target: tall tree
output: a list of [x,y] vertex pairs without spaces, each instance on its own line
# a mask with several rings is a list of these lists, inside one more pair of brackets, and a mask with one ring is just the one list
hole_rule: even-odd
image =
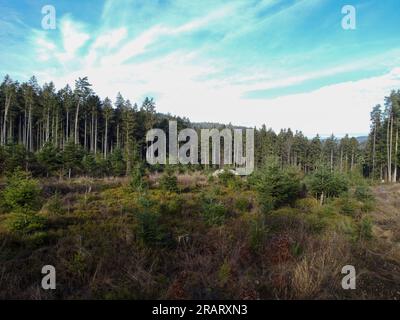
[[90,90],[91,85],[88,81],[88,80],[88,77],[80,78],[79,79],[75,81],[75,89],[74,93],[77,101],[77,104],[75,118],[74,138],[75,144],[79,144],[79,129],[78,125],[79,117],[79,112],[81,104],[84,103],[87,98],[90,94],[91,92],[91,88]]

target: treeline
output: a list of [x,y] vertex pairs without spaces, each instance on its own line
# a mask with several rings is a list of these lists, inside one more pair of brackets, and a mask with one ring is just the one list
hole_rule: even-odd
[[[155,100],[146,97],[141,104],[133,103],[118,93],[114,101],[107,97],[103,100],[94,92],[87,77],[76,79],[74,89],[68,85],[58,91],[52,82],[40,86],[35,77],[24,83],[15,82],[7,75],[0,86],[0,169],[2,174],[11,171],[19,166],[35,173],[49,175],[74,175],[85,174],[97,176],[120,175],[129,174],[136,163],[144,160],[146,149],[145,135],[148,130],[156,127],[168,131],[168,120],[178,121],[178,130],[188,126],[200,130],[200,124],[192,123],[187,119],[156,113]],[[281,167],[296,167],[305,173],[309,173],[322,166],[334,171],[346,173],[356,170],[361,171],[365,176],[396,181],[398,161],[398,138],[399,92],[394,92],[386,100],[384,112],[378,105],[372,113],[372,129],[366,147],[353,137],[346,136],[340,139],[332,136],[324,140],[317,136],[310,140],[300,132],[286,129],[276,133],[264,125],[255,131],[255,162],[257,167],[261,167],[272,157],[277,159]],[[224,125],[208,123],[206,127],[222,129]]]
[[378,105],[374,107],[371,113],[371,129],[366,150],[366,156],[368,160],[368,175],[376,179],[380,179],[390,182],[398,182],[399,150],[398,152],[399,143],[400,95],[400,90],[396,91],[392,91],[390,95],[385,98],[384,106]]
[[52,82],[39,86],[35,77],[24,83],[13,81],[7,74],[0,87],[0,140],[1,144],[0,157],[2,173],[12,170],[16,165],[35,172],[46,171],[47,175],[66,170],[70,174],[93,174],[95,170],[103,175],[114,175],[129,174],[134,162],[144,160],[146,147],[145,135],[148,130],[155,127],[168,129],[168,120],[177,120],[179,129],[188,126],[188,120],[168,115],[156,114],[154,99],[145,98],[140,106],[125,99],[118,93],[114,103],[108,98],[101,100],[92,89],[87,77],[76,80],[74,89],[68,85],[58,91]]

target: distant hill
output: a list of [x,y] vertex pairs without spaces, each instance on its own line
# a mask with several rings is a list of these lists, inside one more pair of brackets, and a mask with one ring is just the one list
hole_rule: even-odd
[[368,139],[368,136],[358,136],[360,137],[356,137],[357,141],[361,144],[363,144],[367,143]]

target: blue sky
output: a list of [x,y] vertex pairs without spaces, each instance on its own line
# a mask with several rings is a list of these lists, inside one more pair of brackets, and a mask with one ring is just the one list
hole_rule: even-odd
[[[375,104],[381,103],[390,90],[400,88],[400,51],[399,30],[400,1],[396,0],[245,0],[241,1],[195,0],[80,0],[35,1],[31,0],[0,0],[0,75],[10,74],[14,79],[25,81],[34,73],[41,82],[54,81],[58,89],[78,77],[87,76],[100,96],[114,98],[119,90],[126,98],[139,102],[147,95],[155,97],[158,110],[188,117],[194,121],[214,121],[252,126],[264,124],[277,130],[286,127],[301,130],[308,135],[350,134],[357,135],[365,134],[369,128],[369,112]],[[41,29],[42,6],[51,4],[56,8],[57,27],[54,31]],[[343,16],[341,9],[348,3],[356,8],[357,30],[343,30],[341,23]]]

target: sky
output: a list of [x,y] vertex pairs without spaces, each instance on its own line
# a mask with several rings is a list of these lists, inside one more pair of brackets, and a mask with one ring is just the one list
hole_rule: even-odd
[[[24,81],[35,75],[40,83],[52,81],[60,88],[80,77],[88,76],[96,93],[102,98],[109,97],[114,99],[119,91],[125,98],[140,104],[145,96],[154,97],[158,111],[187,117],[194,122],[218,122],[259,128],[263,124],[276,130],[289,127],[293,130],[300,130],[308,136],[334,134],[340,137],[347,133],[353,136],[366,135],[369,130],[370,110],[394,89],[400,89],[400,1],[396,0],[197,0],[183,0],[0,0],[0,78],[8,74],[15,80]],[[42,28],[42,7],[50,4],[56,9],[56,28],[47,30]],[[353,5],[356,10],[356,29],[349,30],[342,27],[343,5]]]

